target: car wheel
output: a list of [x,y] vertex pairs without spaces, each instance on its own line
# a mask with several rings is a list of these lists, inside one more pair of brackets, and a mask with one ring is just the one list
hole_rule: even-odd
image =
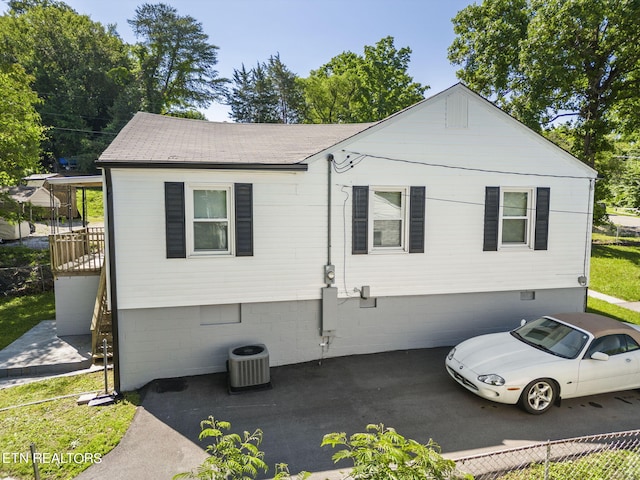
[[532,414],[541,414],[550,409],[556,400],[558,394],[558,390],[555,382],[549,379],[537,379],[528,384],[525,388],[520,398],[520,404],[525,411]]

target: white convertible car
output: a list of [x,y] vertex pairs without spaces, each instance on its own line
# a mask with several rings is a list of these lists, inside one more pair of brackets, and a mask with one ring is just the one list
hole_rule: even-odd
[[475,394],[492,401],[508,404],[519,404],[528,412],[534,414],[544,413],[562,398],[570,398],[631,389],[640,388],[640,326],[623,323],[608,317],[587,313],[569,313],[543,317],[523,324],[513,331],[479,336],[462,342],[450,351],[445,362],[447,371],[456,381]]

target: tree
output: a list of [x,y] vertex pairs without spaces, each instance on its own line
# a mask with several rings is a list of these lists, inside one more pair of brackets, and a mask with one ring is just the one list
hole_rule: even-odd
[[234,69],[232,87],[227,96],[227,103],[231,108],[231,117],[234,121],[242,123],[298,123],[303,102],[302,90],[296,74],[290,71],[280,59],[279,54],[274,55],[266,62],[260,62],[248,72],[243,64],[240,70]]
[[380,120],[400,110],[416,103],[424,98],[424,92],[430,87],[417,84],[408,73],[411,51],[410,47],[404,47],[398,50],[394,47],[394,38],[389,36],[382,39],[374,46],[364,46],[364,57],[361,68],[362,87],[359,108],[359,115],[362,121],[375,121]]
[[0,64],[0,117],[0,185],[4,186],[17,184],[19,180],[28,174],[37,172],[39,168],[40,145],[45,129],[41,124],[39,115],[36,110],[36,105],[41,103],[36,94],[29,86],[32,80],[19,64],[7,65]]
[[18,63],[33,77],[32,88],[43,101],[36,106],[43,122],[49,129],[42,149],[55,158],[67,157],[86,158],[87,168],[91,170],[93,162],[104,147],[104,139],[101,133],[111,120],[110,110],[120,94],[120,87],[109,73],[114,69],[130,70],[127,48],[111,26],[107,28],[84,15],[80,15],[64,3],[45,0],[30,0],[22,2],[10,2],[11,10],[0,18],[1,61],[5,63]]
[[637,0],[622,0],[614,2],[595,0],[486,0],[480,5],[474,4],[460,11],[453,20],[456,38],[449,49],[449,60],[462,67],[457,75],[472,88],[491,98],[529,126],[538,130],[561,117],[570,116],[574,118],[573,152],[590,166],[594,166],[598,153],[608,148],[607,135],[617,126],[610,115],[617,105],[640,97],[640,30],[639,26],[640,4]]
[[[0,126],[0,187],[15,185],[26,175],[37,172],[40,167],[39,161],[41,152],[41,143],[45,129],[41,124],[39,115],[36,110],[36,106],[40,101],[35,93],[29,86],[33,79],[26,74],[21,66],[17,64],[0,64]],[[13,220],[17,207],[8,195],[0,189],[0,216]]]
[[640,209],[640,131],[636,131],[631,133],[620,135],[613,140],[614,148],[612,157],[617,166],[611,174],[610,188],[611,192],[611,203],[617,206],[636,209]]
[[303,93],[297,75],[287,68],[285,64],[280,59],[279,52],[275,56],[271,56],[267,63],[267,71],[272,83],[277,100],[276,110],[281,123],[299,123],[300,119],[301,110],[303,106]]
[[230,117],[235,121],[241,123],[252,123],[253,86],[252,71],[247,71],[243,63],[240,70],[234,69],[232,80],[232,86],[227,95],[227,104],[231,107]]
[[306,123],[354,123],[358,121],[355,107],[357,96],[361,94],[362,82],[359,75],[361,61],[361,57],[351,52],[344,52],[332,58],[327,64],[316,70],[312,70],[306,79],[300,79],[303,86],[306,106],[304,119]]
[[364,57],[350,52],[344,52],[333,58],[319,69],[311,72],[309,78],[303,80],[305,90],[306,112],[305,121],[309,123],[323,122],[338,123],[368,122],[380,120],[423,99],[424,93],[429,87],[415,82],[407,72],[409,65],[411,49],[407,47],[396,50],[393,37],[388,36],[382,39],[373,46],[364,46]]
[[134,19],[128,21],[136,37],[144,39],[133,49],[140,66],[140,79],[144,95],[144,110],[154,113],[164,113],[208,107],[212,102],[222,97],[227,80],[219,77],[214,67],[217,62],[217,46],[209,43],[208,36],[203,32],[202,25],[190,16],[180,16],[174,7],[162,3],[155,5],[145,3],[136,9]]

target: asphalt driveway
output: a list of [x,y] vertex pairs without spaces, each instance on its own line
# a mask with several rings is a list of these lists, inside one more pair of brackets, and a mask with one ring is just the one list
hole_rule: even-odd
[[210,415],[231,422],[233,432],[252,431],[260,427],[264,433],[263,450],[272,475],[274,464],[281,462],[288,463],[293,474],[303,470],[317,472],[350,466],[340,463],[335,466],[331,459],[333,449],[319,446],[324,434],[336,431],[351,433],[364,431],[368,423],[383,423],[394,428],[404,436],[425,443],[432,437],[447,456],[457,458],[477,449],[505,448],[526,443],[640,428],[640,392],[632,391],[563,401],[562,405],[541,416],[528,415],[516,407],[491,403],[469,393],[448,377],[443,365],[448,348],[436,348],[337,358],[270,369],[273,389],[228,395],[225,373],[151,382],[144,390],[141,411],[121,445],[84,473],[81,478],[135,478],[135,471],[144,471],[148,478],[168,478],[175,473],[194,467],[204,458],[198,438],[201,421]]

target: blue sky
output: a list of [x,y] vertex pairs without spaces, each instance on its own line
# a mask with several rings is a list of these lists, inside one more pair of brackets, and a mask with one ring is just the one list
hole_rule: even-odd
[[[351,51],[362,55],[364,45],[373,45],[387,35],[394,36],[396,49],[409,46],[412,50],[409,72],[417,82],[431,86],[426,95],[432,95],[456,83],[455,69],[447,59],[447,49],[454,37],[451,20],[459,10],[474,2],[470,0],[179,0],[163,0],[177,9],[180,15],[190,15],[200,22],[211,43],[219,47],[217,69],[222,77],[231,78],[234,68],[240,68],[243,63],[249,68],[277,53],[290,70],[303,77],[343,51]],[[133,18],[136,6],[145,2],[126,0],[65,0],[78,13],[87,14],[95,21],[105,24],[116,24],[118,32],[125,41],[132,43],[136,41],[126,20]],[[205,112],[209,120],[228,121],[228,109],[220,105],[214,105]]]

